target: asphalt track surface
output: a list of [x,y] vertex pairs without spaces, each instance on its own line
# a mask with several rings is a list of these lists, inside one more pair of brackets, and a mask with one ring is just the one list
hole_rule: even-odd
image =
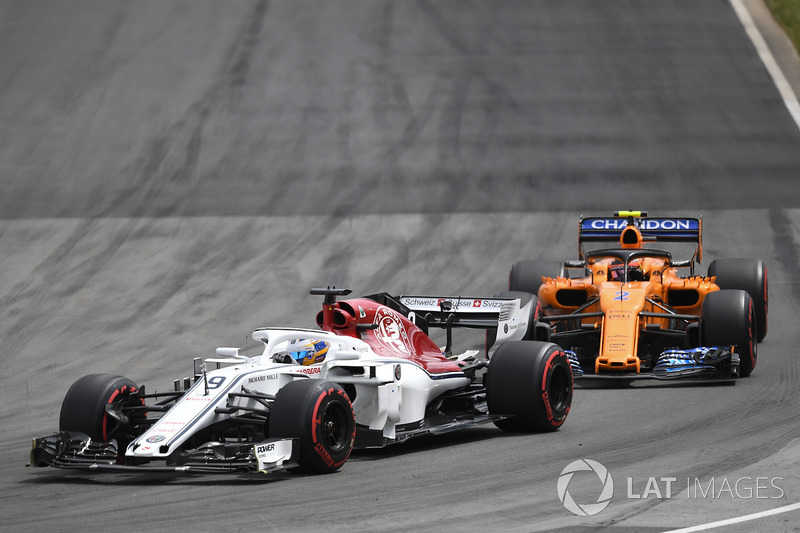
[[[728,3],[722,0],[525,2],[365,1],[1,1],[0,6],[0,402],[0,514],[3,531],[149,530],[244,531],[501,531],[665,531],[776,508],[800,501],[800,423],[796,317],[800,309],[800,134]],[[640,385],[620,388],[578,388],[567,424],[553,435],[509,435],[489,426],[354,455],[338,473],[321,477],[287,474],[268,478],[91,476],[25,467],[30,439],[56,430],[62,397],[73,380],[93,371],[120,374],[162,391],[191,370],[191,358],[225,345],[243,346],[252,328],[267,325],[311,326],[320,302],[307,294],[311,286],[335,284],[365,295],[374,292],[487,296],[505,288],[508,269],[518,258],[574,259],[578,216],[642,208],[656,215],[704,215],[704,263],[718,257],[758,257],[769,264],[770,327],[754,375],[731,386]],[[559,501],[555,485],[563,468],[583,457],[603,463],[614,479],[614,495],[607,509],[592,517],[573,516]],[[796,511],[740,525],[741,530],[798,531]],[[586,477],[569,485],[575,499],[588,504],[599,492]]]

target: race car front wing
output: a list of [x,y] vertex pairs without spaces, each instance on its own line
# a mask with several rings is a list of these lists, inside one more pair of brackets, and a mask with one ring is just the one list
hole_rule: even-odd
[[182,451],[162,464],[141,463],[137,464],[125,463],[115,439],[103,442],[92,440],[86,433],[64,431],[53,435],[33,439],[29,466],[92,470],[97,471],[177,473],[269,473],[298,467],[296,439],[271,439],[258,443],[234,443],[208,442],[195,449]]
[[573,379],[618,379],[622,380],[643,379],[659,379],[663,380],[695,378],[718,379],[730,379],[739,377],[739,355],[726,347],[718,347],[700,347],[689,349],[672,349],[662,352],[658,358],[651,372],[633,373],[615,373],[593,374],[585,373],[581,366],[577,355],[574,351],[564,350],[571,364]]

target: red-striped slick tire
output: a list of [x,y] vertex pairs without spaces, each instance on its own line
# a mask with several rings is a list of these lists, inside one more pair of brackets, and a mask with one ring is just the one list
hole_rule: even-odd
[[302,379],[291,382],[280,389],[272,406],[268,424],[270,438],[298,438],[300,468],[303,472],[321,474],[333,472],[339,469],[347,460],[352,450],[355,439],[355,415],[349,398],[341,386],[333,382],[310,379]]
[[[130,427],[122,427],[106,413],[106,405],[120,402],[126,407],[144,405],[144,400],[133,395],[138,391],[137,385],[131,380],[121,376],[106,374],[91,374],[83,377],[74,382],[68,391],[62,403],[59,424],[60,431],[68,431],[83,432],[94,440],[105,442],[113,438],[117,438],[121,451],[134,438],[129,432]],[[141,417],[146,416],[142,412]]]
[[506,415],[510,417],[494,422],[500,429],[513,432],[535,432],[556,431],[565,421],[570,409],[573,392],[573,379],[568,359],[560,347],[552,343],[537,341],[517,341],[501,345],[495,352],[489,364],[485,382],[488,407],[491,414]]

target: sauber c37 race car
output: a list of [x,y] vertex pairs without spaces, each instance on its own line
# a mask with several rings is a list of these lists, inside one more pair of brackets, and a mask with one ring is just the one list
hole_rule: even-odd
[[[767,269],[763,261],[752,259],[718,259],[711,262],[706,276],[695,275],[695,265],[702,260],[702,218],[647,218],[647,212],[616,212],[614,217],[581,217],[579,224],[579,259],[570,261],[520,261],[513,265],[509,277],[509,292],[496,295],[507,297],[531,292],[536,306],[534,325],[524,338],[556,343],[567,352],[575,378],[676,378],[699,377],[728,379],[751,374],[757,362],[757,343],[766,336],[768,308]],[[647,246],[656,243],[693,243],[694,252],[689,260],[675,260],[670,252]],[[603,243],[614,242],[614,247],[584,250],[585,243]]]
[[[515,299],[420,297],[393,297],[385,293],[337,302],[337,296],[350,294],[349,289],[312,289],[311,293],[324,296],[323,310],[316,317],[320,329],[259,328],[251,336],[264,348],[251,357],[234,348],[217,348],[217,358],[195,359],[194,378],[175,382],[173,391],[151,393],[122,376],[92,374],[75,381],[63,399],[58,433],[33,440],[30,465],[105,471],[204,473],[225,472],[271,472],[293,468],[312,473],[326,473],[340,469],[355,448],[379,447],[424,434],[437,434],[489,422],[511,432],[544,432],[557,430],[565,421],[571,405],[573,384],[569,361],[559,345],[521,339],[534,308]],[[503,343],[486,360],[475,349],[457,355],[452,353],[452,330],[457,327],[497,328],[508,332],[498,336]],[[430,327],[446,329],[447,344],[442,350],[427,334]],[[403,301],[428,311],[412,311]]]

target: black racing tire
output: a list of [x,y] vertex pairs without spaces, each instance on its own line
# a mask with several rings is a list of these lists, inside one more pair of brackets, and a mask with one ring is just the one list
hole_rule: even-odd
[[740,358],[739,369],[740,376],[745,377],[750,375],[756,366],[757,358],[757,343],[756,339],[757,323],[757,315],[753,300],[745,290],[727,289],[712,292],[705,296],[702,308],[702,337],[704,346],[727,346],[734,345]]
[[72,431],[85,433],[94,440],[105,442],[113,438],[117,439],[121,450],[141,432],[141,427],[137,429],[136,422],[146,417],[144,411],[126,416],[124,420],[117,421],[106,412],[106,405],[120,402],[123,407],[144,406],[144,400],[136,395],[138,388],[134,382],[124,377],[108,374],[91,374],[83,377],[74,382],[68,391],[62,403],[59,424],[60,431]]
[[[529,301],[534,300],[528,317],[527,330],[522,340],[533,340],[535,333],[535,326],[541,314],[541,306],[537,296],[529,293],[518,291],[500,291],[494,295],[494,298],[509,299],[520,298],[522,306],[526,305]],[[487,356],[490,348],[494,345],[497,335],[497,328],[487,328],[485,338],[485,352]]]
[[508,290],[526,292],[537,295],[542,282],[542,277],[548,277],[552,278],[565,276],[565,268],[562,262],[546,260],[523,260],[515,263],[512,267],[509,274]]
[[269,418],[269,436],[275,438],[297,438],[299,447],[299,460],[300,470],[306,473],[323,474],[336,471],[346,462],[353,448],[356,430],[354,411],[350,400],[344,389],[336,383],[311,379],[301,379],[289,383],[278,391]]
[[708,269],[708,277],[716,276],[716,284],[722,289],[738,289],[746,291],[752,297],[757,319],[757,339],[759,343],[766,337],[768,326],[768,283],[767,268],[764,262],[760,260],[743,258],[733,259],[718,259],[711,262]]
[[500,345],[490,360],[485,382],[488,408],[491,414],[511,415],[510,418],[494,421],[497,427],[510,432],[545,432],[558,430],[566,419],[570,409],[573,393],[573,380],[569,362],[563,350],[553,343],[537,341],[515,341]]

